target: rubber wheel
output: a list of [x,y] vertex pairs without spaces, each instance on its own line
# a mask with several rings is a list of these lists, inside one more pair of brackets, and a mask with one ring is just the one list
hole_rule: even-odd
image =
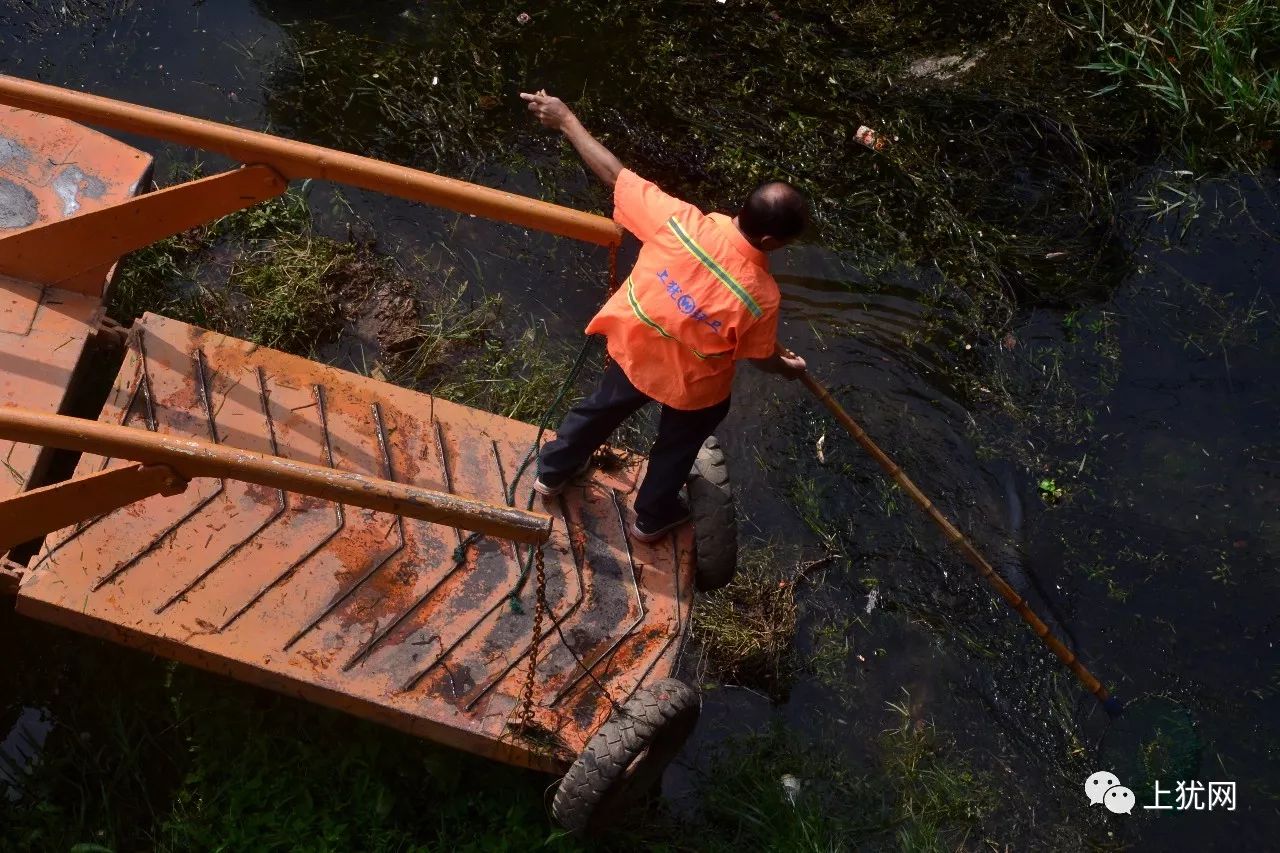
[[697,456],[687,483],[690,510],[693,518],[695,534],[695,581],[698,591],[707,592],[726,586],[733,578],[737,565],[737,537],[736,512],[726,457],[717,438],[711,435],[704,443]]
[[700,712],[700,698],[695,690],[677,679],[667,678],[641,689],[598,730],[560,782],[552,804],[552,815],[562,827],[572,832],[594,835],[608,828],[625,808],[651,789],[658,781],[663,771],[679,752],[695,726]]

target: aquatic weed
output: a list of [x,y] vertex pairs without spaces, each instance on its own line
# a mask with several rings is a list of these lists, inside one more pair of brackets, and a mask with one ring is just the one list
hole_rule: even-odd
[[776,700],[785,698],[797,665],[794,648],[799,608],[796,597],[796,574],[784,557],[782,549],[774,544],[744,548],[740,553],[738,571],[729,585],[704,597],[693,611],[693,637],[698,640],[706,676],[722,683],[733,684],[760,690]]
[[701,812],[703,835],[719,850],[750,849],[816,851],[895,848],[916,851],[943,851],[961,848],[970,832],[995,810],[997,803],[990,778],[974,768],[946,737],[927,721],[912,717],[905,703],[889,706],[896,723],[874,743],[873,763],[858,775],[850,771],[837,746],[838,739],[807,742],[776,727],[761,735],[731,740],[720,751],[703,778],[704,801]]
[[1084,4],[1084,28],[1097,40],[1099,58],[1085,66],[1112,79],[1095,93],[1100,96],[1127,89],[1159,110],[1168,120],[1169,137],[1180,142],[1181,159],[1223,164],[1232,169],[1261,163],[1280,133],[1280,7],[1268,0],[1191,0],[1182,3],[1159,0],[1090,0]]
[[[519,420],[539,422],[553,402],[574,361],[572,348],[553,341],[542,327],[533,324],[520,332],[512,330],[488,336],[478,351],[470,357],[456,361],[431,389],[433,393],[456,402]],[[563,411],[552,412],[550,422],[554,427]],[[559,405],[562,411],[572,402],[573,393]]]
[[420,300],[403,335],[383,348],[382,371],[389,381],[409,388],[436,387],[462,361],[483,349],[484,338],[491,333],[501,314],[501,297],[488,295],[476,300],[467,285],[463,284],[452,289],[440,288],[439,297],[428,301]]

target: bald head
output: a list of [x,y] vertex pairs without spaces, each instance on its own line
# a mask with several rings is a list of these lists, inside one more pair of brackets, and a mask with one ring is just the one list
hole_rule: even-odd
[[758,186],[746,200],[738,214],[737,221],[739,229],[754,243],[760,244],[767,238],[773,238],[768,243],[775,246],[790,242],[803,231],[807,223],[807,201],[804,195],[788,183],[781,181],[771,181]]

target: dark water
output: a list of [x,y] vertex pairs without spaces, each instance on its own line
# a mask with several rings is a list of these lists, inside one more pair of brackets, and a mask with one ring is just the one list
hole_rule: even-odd
[[[905,702],[913,716],[933,721],[1005,784],[1010,825],[1063,823],[1094,842],[1154,849],[1268,849],[1279,831],[1276,764],[1280,756],[1280,614],[1275,566],[1280,555],[1280,342],[1275,301],[1280,295],[1280,191],[1275,173],[1207,189],[1208,210],[1187,230],[1143,219],[1129,259],[1136,269],[1115,293],[1072,311],[1029,310],[1005,342],[969,339],[961,326],[934,328],[930,344],[903,343],[927,322],[922,296],[933,280],[909,270],[870,279],[853,259],[811,245],[789,250],[775,264],[785,295],[783,333],[869,430],[1074,642],[1094,671],[1136,705],[1130,722],[1113,727],[976,580],[799,389],[753,373],[738,378],[736,407],[720,433],[732,456],[746,534],[823,553],[798,496],[817,494],[822,525],[851,559],[809,589],[799,644],[806,654],[828,653],[834,635],[847,645],[825,677],[803,676],[779,707],[741,688],[711,691],[703,724],[682,763],[696,768],[723,737],[777,721],[831,744],[857,767],[870,740],[894,721],[885,703]],[[385,156],[502,188],[592,208],[603,198],[528,121],[513,95],[520,86],[543,87],[625,108],[624,85],[598,72],[616,43],[576,33],[567,19],[556,51],[531,46],[492,72],[498,105],[477,112],[470,89],[423,106],[415,145],[406,145],[354,108],[340,120],[312,111],[308,63],[322,67],[340,49],[310,23],[320,18],[374,46],[396,42],[408,56],[452,55],[467,27],[518,25],[427,3],[325,4],[227,0],[210,3],[69,2],[65,4],[0,3],[0,70],[139,103]],[[576,339],[603,287],[603,253],[416,205],[318,186],[311,199],[321,219],[335,226],[356,217],[389,251],[457,272],[567,340]],[[1237,782],[1237,810],[1103,815],[1084,806],[1083,778],[1098,768],[1140,776],[1138,754],[1159,706],[1186,723],[1176,737],[1194,748],[1193,764],[1156,780],[1169,789],[1178,778]],[[966,376],[1004,376],[1015,412],[992,405],[998,391]],[[133,139],[160,157],[159,174],[192,154]],[[449,70],[424,59],[419,71],[450,87]],[[0,696],[0,705],[38,707],[45,696]],[[689,789],[687,775],[676,772],[667,785],[677,802]],[[450,109],[469,111],[457,128],[437,126]],[[343,54],[342,76],[373,74]],[[1055,504],[1040,495],[1046,478],[1065,493]],[[638,169],[645,165],[643,142],[631,140]],[[17,658],[39,659],[39,648],[19,648]]]

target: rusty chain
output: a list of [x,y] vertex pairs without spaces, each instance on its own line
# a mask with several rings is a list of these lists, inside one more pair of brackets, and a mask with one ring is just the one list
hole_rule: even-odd
[[[534,723],[533,695],[539,649],[541,640],[541,628],[546,605],[546,584],[545,561],[542,545],[537,545],[535,549],[536,583],[533,631],[529,655],[529,663],[522,692],[522,707],[519,715],[521,727],[526,734],[532,732]],[[612,295],[619,285],[617,270],[618,248],[616,244],[609,248],[609,294]],[[516,484],[540,443],[541,428],[532,450],[525,460],[512,483],[508,497],[508,503],[514,503]],[[570,375],[570,382],[577,373],[586,351],[585,344]],[[609,355],[605,352],[605,366],[609,365]]]
[[542,546],[535,546],[536,579],[535,606],[533,624],[533,632],[529,657],[529,663],[523,690],[523,705],[520,716],[522,728],[527,733],[532,731],[534,723],[533,700],[534,683],[541,636],[541,629],[546,600],[546,578],[544,554]]

